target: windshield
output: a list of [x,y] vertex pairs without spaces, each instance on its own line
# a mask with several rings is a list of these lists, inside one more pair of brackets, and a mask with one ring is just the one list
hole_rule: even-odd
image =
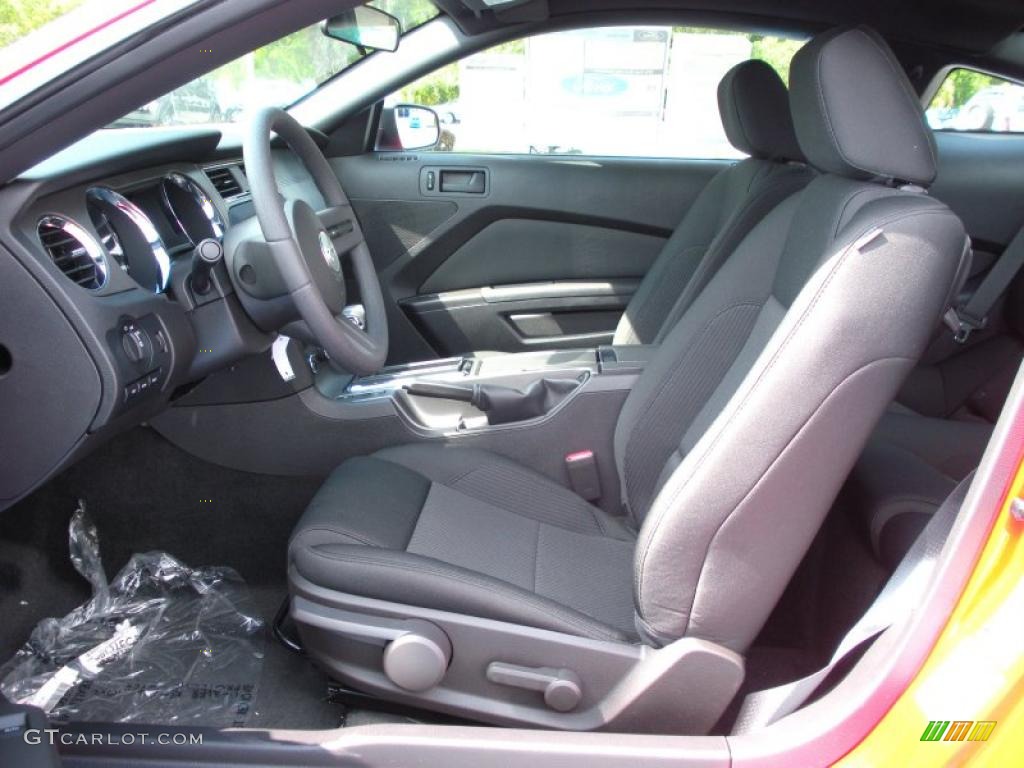
[[84,62],[175,13],[179,12],[199,0],[0,0],[0,110],[14,103],[50,81],[67,73]]
[[[138,108],[111,124],[112,128],[231,123],[244,121],[256,111],[269,106],[288,107],[372,52],[324,36],[319,23],[300,30],[230,62],[157,99]],[[436,17],[439,12],[430,0],[375,0],[366,4],[392,14],[400,21],[403,34]]]

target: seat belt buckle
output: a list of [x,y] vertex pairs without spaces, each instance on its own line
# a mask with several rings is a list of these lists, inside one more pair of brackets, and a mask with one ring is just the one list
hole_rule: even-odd
[[953,331],[954,341],[959,344],[965,344],[974,331],[985,329],[988,323],[988,318],[976,318],[955,307],[949,307],[943,318],[944,323]]
[[565,458],[565,464],[571,487],[574,492],[582,498],[588,501],[595,501],[601,497],[600,477],[595,456],[592,450],[583,450],[570,453]]

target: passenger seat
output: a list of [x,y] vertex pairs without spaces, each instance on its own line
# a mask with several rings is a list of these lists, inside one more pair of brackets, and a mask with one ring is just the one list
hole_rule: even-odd
[[729,255],[757,223],[781,201],[805,186],[815,174],[805,162],[795,135],[786,86],[772,67],[761,60],[747,60],[731,68],[718,85],[718,99],[721,118],[728,141],[737,149],[751,156],[718,173],[697,197],[640,284],[620,320],[613,339],[614,345],[640,345],[660,343]]

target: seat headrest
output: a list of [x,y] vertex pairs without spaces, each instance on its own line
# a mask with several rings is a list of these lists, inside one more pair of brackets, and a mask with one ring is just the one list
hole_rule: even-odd
[[936,153],[933,135],[926,123],[920,102],[901,66],[889,47],[877,33],[865,26],[831,30],[813,39],[794,56],[790,70],[790,97],[797,138],[808,161],[819,170],[857,179],[876,177],[927,186],[933,181],[936,173]]
[[727,72],[718,86],[718,100],[722,123],[729,142],[739,150],[753,156],[767,159],[804,160],[794,131],[786,86],[773,68],[761,60],[747,60],[736,65]]

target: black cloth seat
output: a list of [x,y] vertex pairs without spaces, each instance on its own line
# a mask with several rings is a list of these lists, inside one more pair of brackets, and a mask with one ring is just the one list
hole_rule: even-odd
[[696,198],[644,277],[615,329],[613,344],[622,345],[660,343],[736,246],[773,207],[814,178],[795,136],[786,87],[773,68],[761,60],[748,60],[733,67],[723,78],[718,87],[718,105],[728,142],[749,156],[716,174]]
[[290,560],[300,575],[319,585],[391,601],[430,605],[441,609],[602,639],[635,640],[630,584],[635,535],[627,526],[550,479],[498,455],[479,450],[442,446],[403,446],[347,461],[333,473],[310,505],[290,543]]

